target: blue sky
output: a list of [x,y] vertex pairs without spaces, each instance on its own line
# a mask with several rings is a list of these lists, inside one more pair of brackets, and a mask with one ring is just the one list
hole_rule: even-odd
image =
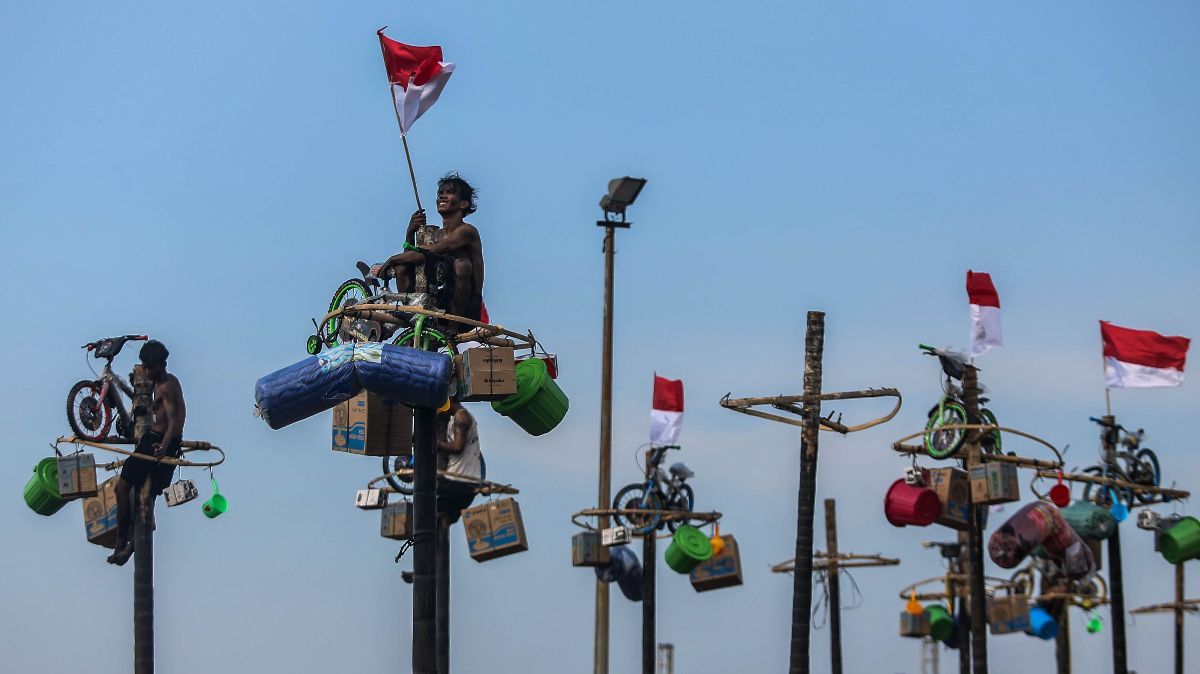
[[[458,68],[440,102],[410,133],[423,197],[446,170],[457,169],[480,187],[479,226],[488,258],[487,303],[497,321],[535,334],[558,353],[572,412],[554,434],[532,439],[484,406],[475,406],[491,476],[519,485],[531,550],[479,565],[454,531],[453,657],[456,671],[590,672],[592,574],[569,566],[570,513],[595,501],[602,265],[597,202],[609,178],[632,173],[650,180],[618,241],[614,487],[636,479],[635,448],[646,440],[652,371],[686,380],[685,460],[696,472],[698,507],[722,510],[742,549],[746,585],[699,595],[661,564],[659,639],[676,643],[678,671],[782,671],[787,659],[791,580],[767,569],[792,555],[799,433],[719,409],[720,396],[799,392],[805,311],[827,311],[826,389],[899,386],[907,404],[893,423],[846,438],[822,436],[819,498],[837,497],[843,549],[901,556],[902,566],[854,574],[866,599],[844,617],[847,668],[858,671],[917,672],[917,643],[896,637],[899,587],[941,572],[936,557],[918,544],[950,532],[891,528],[881,516],[882,493],[905,466],[886,446],[920,427],[937,393],[937,368],[914,349],[918,342],[964,345],[968,326],[963,271],[991,271],[1002,299],[1007,346],[980,361],[1000,420],[1070,447],[1068,464],[1091,464],[1097,441],[1087,417],[1104,411],[1097,319],[1194,337],[1200,335],[1200,167],[1199,8],[1187,2],[950,3],[522,3],[275,3],[8,3],[1,8],[0,211],[0,293],[11,319],[3,403],[12,460],[0,487],[12,497],[0,520],[9,544],[0,582],[0,670],[127,672],[131,640],[131,568],[113,569],[84,537],[77,504],[42,519],[16,500],[31,468],[65,428],[62,405],[71,383],[89,374],[79,344],[102,336],[143,330],[167,343],[190,405],[187,435],[224,445],[231,458],[217,473],[232,509],[212,522],[191,506],[161,511],[156,548],[159,672],[391,670],[408,662],[412,598],[373,515],[352,508],[353,492],[376,474],[376,462],[329,452],[328,414],[273,432],[251,415],[254,380],[301,357],[310,323],[358,259],[378,260],[398,249],[413,202],[374,31],[414,44],[439,44]],[[1191,422],[1200,399],[1195,381],[1181,389],[1114,392],[1117,418],[1147,429],[1170,481],[1200,489]],[[1143,531],[1123,535],[1129,607],[1168,600],[1173,577]],[[1169,617],[1130,619],[1130,666],[1163,671],[1170,658]],[[990,640],[994,671],[1051,672],[1053,645],[1014,635]],[[612,672],[637,669],[641,608],[616,597],[612,613]],[[1088,636],[1074,614],[1075,666],[1104,667],[1109,635]],[[812,635],[817,672],[828,663],[825,631]],[[871,403],[845,404],[847,420],[877,412]]]

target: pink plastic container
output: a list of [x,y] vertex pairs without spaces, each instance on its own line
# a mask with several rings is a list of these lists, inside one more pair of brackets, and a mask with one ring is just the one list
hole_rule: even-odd
[[931,488],[908,485],[902,477],[896,480],[887,491],[884,501],[885,516],[892,525],[902,527],[907,525],[918,526],[927,526],[935,522],[941,513],[942,505],[936,493]]

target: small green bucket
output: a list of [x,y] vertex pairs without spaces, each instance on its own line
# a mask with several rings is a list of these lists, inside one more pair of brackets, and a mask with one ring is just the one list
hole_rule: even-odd
[[211,482],[213,489],[213,494],[211,498],[204,502],[202,509],[205,516],[209,518],[215,518],[227,511],[228,507],[228,502],[225,496],[219,493],[217,482],[215,478],[211,478]]
[[[712,545],[708,537],[698,529],[689,525],[682,525],[674,534],[672,540],[665,553],[665,559],[669,567],[680,574],[689,574],[695,567],[711,558],[713,553]],[[652,532],[645,535],[653,535]]]
[[62,508],[68,501],[60,497],[58,486],[57,458],[49,457],[41,460],[33,469],[34,475],[27,483],[24,489],[24,499],[29,508],[36,513],[46,516],[52,515]]
[[569,400],[554,380],[549,376],[545,362],[537,358],[529,358],[517,364],[515,370],[517,392],[491,404],[493,409],[502,415],[509,417],[530,435],[538,436],[553,430],[563,419],[569,407]]
[[925,612],[929,618],[930,624],[930,636],[935,640],[940,641],[946,639],[952,635],[955,629],[955,621],[949,614],[946,608],[939,604],[932,604],[925,607]]
[[1177,523],[1161,533],[1160,544],[1160,551],[1165,560],[1172,564],[1178,564],[1191,559],[1200,557],[1200,520],[1191,516],[1183,518]]

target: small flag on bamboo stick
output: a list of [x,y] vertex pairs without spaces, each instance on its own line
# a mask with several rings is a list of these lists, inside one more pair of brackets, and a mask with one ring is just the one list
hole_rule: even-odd
[[1003,345],[1000,309],[998,294],[989,273],[968,271],[966,278],[966,288],[969,299],[972,328],[971,333],[971,357],[975,358],[985,353],[992,348]]
[[1185,361],[1190,339],[1178,336],[1164,336],[1153,331],[1132,329],[1118,326],[1105,321],[1100,321],[1106,388],[1121,388],[1177,387],[1182,385]]
[[437,100],[454,70],[454,64],[443,61],[441,46],[411,46],[393,40],[383,35],[383,28],[377,32],[379,38],[398,120],[401,127],[402,134],[406,134],[414,122],[426,112]]
[[651,445],[668,445],[677,443],[682,421],[684,400],[683,395],[683,384],[681,380],[671,380],[655,374],[650,429]]

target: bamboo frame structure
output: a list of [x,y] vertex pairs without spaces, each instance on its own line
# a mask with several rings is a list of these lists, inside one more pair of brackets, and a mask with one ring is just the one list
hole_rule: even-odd
[[893,388],[871,389],[854,391],[819,394],[785,395],[765,397],[754,397],[733,399],[726,396],[720,400],[720,405],[728,409],[752,416],[796,426],[803,427],[806,423],[801,419],[796,419],[752,409],[753,406],[768,405],[785,412],[802,417],[804,413],[800,405],[826,401],[883,397],[893,397],[897,399],[894,407],[886,416],[849,427],[829,418],[819,417],[820,430],[837,432],[843,435],[863,430],[885,423],[895,417],[902,405],[902,397],[898,390]]
[[[101,443],[86,440],[72,436],[68,437],[64,436],[57,439],[55,445],[62,443],[68,443],[81,445],[112,452],[141,460],[181,467],[189,467],[210,468],[222,464],[226,457],[224,452],[220,447],[204,441],[181,441],[182,454],[198,451],[217,451],[220,455],[220,459],[212,462],[196,462],[170,457],[156,457],[144,454],[140,454]],[[125,459],[101,465],[106,470],[114,470],[122,465]],[[132,439],[126,444],[133,444]]]
[[336,309],[326,314],[318,325],[317,333],[320,334],[329,321],[344,316],[354,316],[396,325],[404,325],[406,321],[395,314],[417,314],[470,326],[472,330],[459,334],[459,341],[486,341],[502,335],[520,342],[517,348],[526,349],[533,349],[538,343],[532,332],[524,334],[509,330],[499,325],[492,325],[439,310],[415,306],[395,304],[372,303],[354,305]]
[[714,511],[704,512],[669,510],[639,509],[590,508],[582,510],[571,515],[572,523],[584,529],[591,530],[596,528],[587,523],[580,522],[579,518],[585,517],[608,518],[618,514],[623,517],[645,515],[659,516],[662,521],[695,520],[708,524],[719,521],[723,516],[721,512]]
[[[1117,479],[1076,473],[1061,473],[1062,480],[1070,482],[1083,482],[1129,490],[1137,492],[1154,494],[1167,499],[1142,503],[1133,503],[1131,507],[1142,507],[1175,500],[1186,500],[1190,498],[1190,491],[1171,488],[1148,486]],[[1059,473],[1052,471],[1038,470],[1036,478],[1059,478]]]
[[[844,568],[860,568],[890,566],[895,566],[901,564],[899,559],[883,557],[877,554],[873,555],[849,553],[840,553],[833,558],[820,551],[814,551],[813,569]],[[795,559],[790,559],[772,566],[770,570],[774,573],[790,573],[794,571]],[[830,564],[831,559],[835,560]]]
[[1177,603],[1173,602],[1171,603],[1155,604],[1129,610],[1130,614],[1147,614],[1173,612],[1179,610],[1189,613],[1200,613],[1200,598],[1194,599],[1186,599],[1182,602]]
[[[938,431],[945,430],[998,431],[1024,437],[1044,445],[1054,453],[1058,460],[1052,461],[1000,454],[981,454],[981,462],[1001,462],[1010,463],[1023,467],[1059,470],[1063,465],[1062,455],[1054,445],[1043,439],[1030,433],[1007,427],[989,424],[947,424],[936,427]],[[892,449],[898,453],[930,456],[924,445],[909,445],[904,442],[934,432],[926,429],[915,433],[907,435],[892,443]],[[953,455],[939,460],[959,458],[961,451]]]
[[[520,493],[518,489],[509,484],[496,483],[485,479],[476,478],[463,474],[450,471],[437,470],[437,478],[450,478],[464,482],[472,483],[476,485],[475,493],[481,495],[506,494],[515,495]],[[382,475],[371,480],[367,483],[368,489],[390,477],[412,477],[416,472],[409,467]],[[388,485],[381,489],[387,493],[400,493]]]

